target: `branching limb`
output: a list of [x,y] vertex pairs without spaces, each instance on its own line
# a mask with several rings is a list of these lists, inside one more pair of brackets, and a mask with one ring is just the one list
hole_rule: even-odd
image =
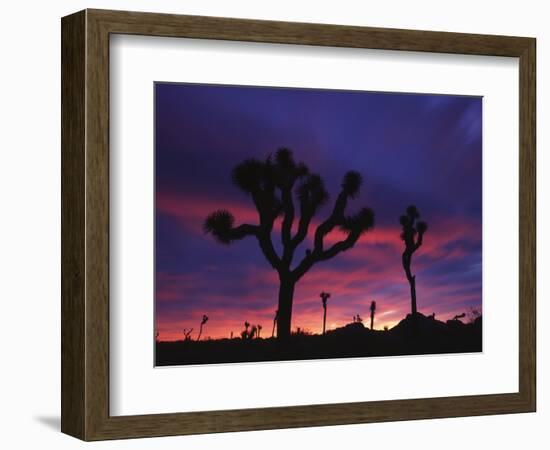
[[283,188],[281,193],[282,201],[282,209],[284,214],[281,227],[281,238],[283,246],[283,255],[282,260],[288,265],[290,265],[293,255],[294,248],[292,246],[292,238],[291,233],[295,215],[295,210],[292,195],[292,185]]
[[300,205],[300,219],[297,232],[293,238],[291,244],[293,251],[304,241],[307,236],[312,218],[320,207],[325,204],[328,199],[328,194],[325,188],[324,183],[320,176],[316,174],[309,174],[297,187],[296,192]]
[[300,279],[315,263],[333,258],[340,253],[353,247],[363,233],[373,227],[374,223],[374,212],[368,208],[364,208],[356,214],[352,216],[344,218],[341,225],[342,230],[348,233],[346,239],[338,242],[326,250],[323,250],[323,246],[316,246],[312,252],[308,252],[302,261],[292,273],[296,280]]
[[234,224],[235,219],[232,213],[224,209],[220,209],[210,214],[206,219],[203,225],[203,232],[212,234],[220,243],[229,244],[234,241],[242,239],[248,236],[258,236],[260,227],[255,225],[245,224],[235,227]]
[[[248,236],[255,236],[258,240],[261,250],[268,261],[275,269],[279,270],[281,261],[274,248],[271,238],[271,229],[268,225],[264,226],[244,224],[235,227],[233,214],[224,209],[213,212],[208,216],[203,225],[204,232],[212,234],[219,242],[228,245],[235,241],[240,240]],[[273,221],[270,222],[272,227]]]

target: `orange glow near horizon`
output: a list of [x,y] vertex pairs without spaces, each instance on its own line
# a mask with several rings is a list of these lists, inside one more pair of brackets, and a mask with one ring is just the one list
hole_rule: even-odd
[[[313,333],[320,333],[322,329],[322,308],[319,293],[323,289],[333,293],[328,305],[328,329],[339,327],[351,322],[357,313],[361,316],[366,327],[370,325],[370,302],[376,299],[375,329],[394,326],[410,312],[409,288],[400,262],[402,247],[397,226],[375,228],[364,235],[354,248],[338,257],[340,262],[354,264],[354,268],[349,270],[335,270],[322,263],[316,266],[298,282],[295,293],[292,324],[293,331],[298,327]],[[238,337],[244,328],[244,322],[262,325],[262,337],[270,337],[273,325],[273,316],[277,306],[278,281],[276,272],[265,265],[261,267],[252,266],[243,271],[240,283],[249,287],[248,294],[241,296],[227,309],[211,307],[204,311],[195,310],[183,318],[177,317],[157,316],[157,329],[160,341],[182,340],[183,330],[193,328],[192,337],[196,338],[203,312],[211,319],[204,325],[202,338],[216,338]],[[464,301],[475,300],[462,293],[454,293],[454,286],[431,283],[420,275],[417,281],[417,289],[419,296],[419,310],[427,315],[436,313],[436,319],[445,320],[465,311]],[[467,222],[459,223],[448,221],[441,224],[440,229],[445,229],[445,233],[435,229],[429,231],[428,237],[413,265],[416,272],[421,274],[428,264],[423,261],[422,254],[429,254],[431,258],[442,261],[452,261],[463,256],[464,252],[459,248],[447,249],[448,244],[467,237],[475,226]],[[210,277],[217,280],[216,273],[223,273],[223,267],[212,266],[212,274],[190,274],[174,275],[158,273],[157,282],[156,300],[164,304],[174,302],[185,303],[187,296],[209,282]],[[173,197],[159,195],[156,206],[162,212],[173,215],[188,231],[196,233],[197,239],[206,240],[201,228],[202,219],[218,205],[224,202],[200,199],[184,203]],[[258,215],[254,209],[239,202],[228,206],[240,222],[256,223]],[[229,302],[226,295],[204,295],[205,304]],[[327,246],[345,237],[341,231],[335,230],[326,237]],[[257,299],[267,306],[260,308],[246,306]],[[369,262],[376,261],[376,266],[362,267],[361,261]],[[392,294],[375,294],[391,286]],[[306,249],[309,237],[304,243]]]

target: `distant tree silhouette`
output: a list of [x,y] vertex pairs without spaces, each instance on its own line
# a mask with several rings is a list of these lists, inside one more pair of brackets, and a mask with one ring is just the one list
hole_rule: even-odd
[[278,317],[278,310],[276,310],[275,313],[273,322],[272,337],[271,335],[272,339],[274,337],[275,329]]
[[262,327],[259,323],[257,326],[257,337],[259,340],[261,332],[262,328]]
[[204,314],[200,324],[200,328],[199,333],[197,339],[197,341],[199,341],[202,334],[203,327],[209,319],[208,316],[205,315]]
[[[359,194],[362,178],[358,172],[352,171],[345,174],[341,186],[341,191],[328,218],[318,225],[313,236],[313,248],[306,250],[304,257],[297,265],[291,268],[296,249],[307,237],[311,221],[321,206],[327,202],[328,196],[323,180],[319,175],[311,173],[305,164],[295,162],[292,152],[287,149],[279,149],[273,158],[269,156],[266,160],[248,159],[239,164],[233,169],[232,178],[235,185],[251,197],[259,216],[259,224],[243,224],[236,226],[233,214],[223,208],[208,215],[203,225],[204,231],[213,235],[220,243],[228,244],[246,237],[255,237],[264,256],[271,266],[277,271],[279,279],[277,338],[284,341],[290,338],[293,297],[296,283],[317,263],[328,260],[353,247],[362,234],[374,225],[374,213],[370,208],[364,208],[354,215],[346,216],[345,212],[349,199],[353,199]],[[282,216],[281,227],[282,255],[277,254],[273,244],[272,235],[275,220]],[[325,249],[324,237],[338,227],[348,235],[344,239]],[[298,211],[299,218],[296,232],[293,236],[292,230]],[[296,208],[295,199],[299,202]]]
[[160,334],[159,332],[156,332],[155,338],[155,342],[157,343],[159,342],[159,338]]
[[248,339],[249,335],[248,328],[250,327],[250,323],[246,321],[244,322],[245,330],[242,331],[241,334],[242,339]]
[[255,339],[253,338],[257,335],[258,329],[256,325],[252,325],[250,333],[248,337],[250,339]]
[[322,302],[324,312],[323,313],[323,335],[325,334],[326,330],[326,319],[327,305],[327,301],[331,294],[323,291],[320,295]]
[[374,329],[373,325],[374,323],[374,319],[376,308],[376,302],[374,301],[372,301],[370,307],[370,316],[371,322],[370,329],[372,330]]
[[423,243],[423,237],[428,227],[426,222],[418,221],[420,215],[416,206],[412,205],[407,208],[406,213],[400,217],[400,222],[402,229],[401,238],[405,244],[405,249],[402,255],[402,264],[408,281],[410,286],[411,304],[411,311],[413,316],[417,315],[416,284],[415,276],[411,272],[411,266],[412,256]]
[[193,330],[193,328],[192,328],[188,330],[184,328],[183,332],[184,336],[184,341],[190,341],[191,339],[191,334]]

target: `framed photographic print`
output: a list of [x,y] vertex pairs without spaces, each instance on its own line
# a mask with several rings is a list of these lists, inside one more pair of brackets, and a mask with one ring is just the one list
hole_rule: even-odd
[[527,38],[95,10],[87,10],[62,18],[62,431],[85,440],[93,440],[508,413],[536,410],[535,274],[535,39]]

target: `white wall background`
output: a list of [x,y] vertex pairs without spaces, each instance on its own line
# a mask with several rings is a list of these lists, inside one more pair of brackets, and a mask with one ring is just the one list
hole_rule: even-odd
[[2,216],[0,220],[0,333],[2,364],[0,375],[0,442],[4,448],[77,448],[86,445],[59,432],[60,396],[60,17],[86,7],[135,10],[373,26],[532,36],[538,38],[538,240],[538,325],[538,412],[534,414],[436,420],[198,436],[134,440],[91,444],[96,448],[160,449],[251,448],[311,447],[316,449],[333,448],[339,445],[384,448],[458,449],[468,445],[474,448],[548,448],[550,438],[547,427],[550,420],[550,391],[545,383],[549,378],[549,331],[544,326],[550,310],[543,300],[550,295],[550,280],[543,275],[550,270],[550,241],[546,230],[550,229],[550,156],[543,150],[549,146],[550,89],[545,81],[550,78],[550,30],[544,1],[409,1],[365,2],[342,0],[337,2],[282,0],[268,2],[239,0],[166,0],[148,1],[106,0],[33,2],[21,0],[4,4],[0,18],[2,65],[0,72],[0,194]]

